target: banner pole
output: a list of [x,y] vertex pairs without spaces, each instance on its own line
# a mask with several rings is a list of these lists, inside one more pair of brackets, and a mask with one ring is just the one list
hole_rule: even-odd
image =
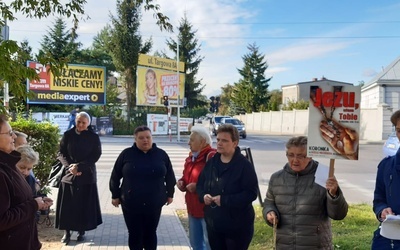
[[329,177],[333,177],[334,175],[334,169],[335,159],[330,159],[329,172]]

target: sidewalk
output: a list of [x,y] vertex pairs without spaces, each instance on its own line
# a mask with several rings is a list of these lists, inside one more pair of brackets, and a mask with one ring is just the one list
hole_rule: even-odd
[[[128,234],[121,210],[121,207],[115,208],[111,203],[111,194],[108,186],[111,173],[111,170],[98,170],[97,176],[98,180],[98,188],[102,213],[103,223],[97,229],[86,232],[86,241],[78,243],[76,241],[76,231],[72,234],[70,243],[66,246],[62,246],[62,250],[77,250],[86,249],[109,250],[129,250],[128,243]],[[162,212],[157,232],[158,238],[158,250],[189,250],[190,243],[185,231],[176,213],[176,209],[185,209],[184,198],[183,193],[176,189],[173,203],[168,206],[164,206]]]

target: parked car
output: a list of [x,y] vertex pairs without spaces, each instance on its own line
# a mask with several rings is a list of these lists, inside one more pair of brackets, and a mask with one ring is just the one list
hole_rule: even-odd
[[221,120],[221,124],[231,124],[235,126],[238,130],[240,136],[244,139],[247,137],[245,126],[243,122],[238,119],[234,118],[222,118]]
[[398,149],[399,149],[400,143],[396,135],[396,133],[395,131],[391,133],[388,138],[385,142],[383,146],[383,152],[385,156],[390,156],[395,155]]
[[217,133],[218,126],[220,125],[221,121],[221,119],[226,118],[233,118],[229,116],[216,116],[212,117],[212,118],[210,122],[210,134],[212,135],[216,135]]

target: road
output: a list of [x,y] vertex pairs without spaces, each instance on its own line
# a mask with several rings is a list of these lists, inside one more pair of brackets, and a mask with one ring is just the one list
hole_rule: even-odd
[[[335,160],[335,174],[348,202],[353,203],[367,203],[372,204],[376,172],[376,168],[383,156],[382,151],[382,145],[364,144],[360,144],[359,161]],[[272,173],[282,168],[286,162],[285,149],[285,144],[289,136],[250,135],[246,139],[240,139],[240,146],[247,146],[251,148],[256,170],[259,179],[260,189],[263,197],[266,192],[269,179]],[[177,178],[180,177],[183,169],[183,163],[188,153],[187,136],[181,136],[181,140],[178,142],[175,136],[170,143],[169,137],[154,137],[154,141],[160,147],[167,151],[171,159]],[[103,148],[103,154],[98,166],[99,170],[103,168],[108,169],[112,168],[115,161],[121,150],[132,145],[133,141],[133,137],[101,137]],[[314,159],[326,165],[329,165],[329,159]],[[215,147],[215,137],[213,137],[214,143]]]

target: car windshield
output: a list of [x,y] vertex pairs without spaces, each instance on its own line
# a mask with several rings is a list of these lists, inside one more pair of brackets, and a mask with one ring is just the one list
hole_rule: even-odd
[[215,117],[214,119],[216,123],[220,123],[222,118],[226,118],[224,117]]
[[225,123],[229,123],[235,125],[241,125],[241,122],[239,120],[233,119],[227,119],[226,118]]

